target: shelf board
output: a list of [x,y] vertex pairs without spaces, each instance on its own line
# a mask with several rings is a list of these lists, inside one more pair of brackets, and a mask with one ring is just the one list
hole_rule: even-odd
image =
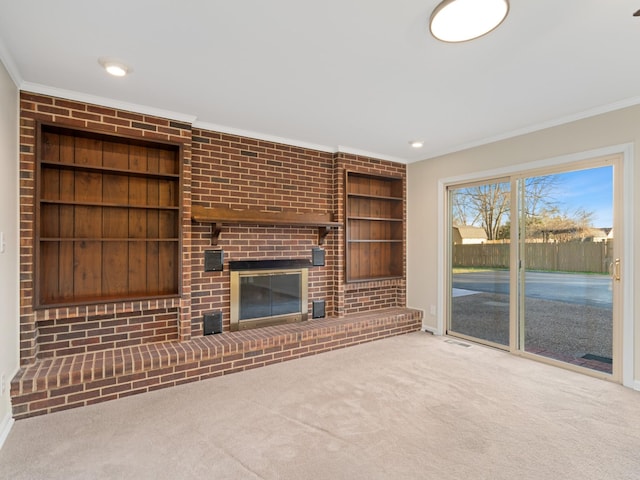
[[403,241],[404,240],[384,239],[350,239],[346,241],[349,243],[402,243]]
[[388,275],[390,276],[370,277],[360,277],[348,279],[346,282],[349,283],[355,283],[370,282],[388,280],[398,279],[402,279],[404,277],[401,275]]
[[375,195],[358,193],[347,193],[347,196],[350,198],[376,199],[381,200],[387,200],[400,202],[404,201],[402,197],[388,196]]
[[70,201],[58,200],[41,199],[39,203],[44,204],[56,205],[75,206],[103,207],[116,208],[139,209],[154,210],[172,210],[177,211],[181,208],[178,206],[146,205],[138,205],[114,203],[100,202]]
[[77,242],[81,241],[94,242],[179,242],[179,239],[174,237],[168,238],[115,238],[93,237],[41,237],[40,242]]
[[179,174],[152,172],[136,170],[107,167],[95,165],[87,165],[63,162],[41,161],[40,163],[43,167],[50,168],[55,168],[69,170],[80,170],[90,172],[102,173],[118,175],[135,176],[174,180],[179,180],[180,176]]
[[400,222],[404,222],[402,218],[382,217],[376,217],[354,216],[350,216],[346,218],[348,219],[346,220],[354,220],[375,221]]
[[192,205],[192,221],[199,223],[212,223],[213,246],[217,244],[222,224],[243,224],[297,226],[311,226],[319,228],[318,244],[322,246],[325,238],[331,229],[339,227],[342,223],[334,221],[332,213],[307,212],[306,213],[265,211],[254,209],[237,210],[225,207],[206,207],[199,205]]

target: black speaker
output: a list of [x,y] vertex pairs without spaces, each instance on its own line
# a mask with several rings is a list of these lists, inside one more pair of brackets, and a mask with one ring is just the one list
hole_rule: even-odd
[[315,266],[325,266],[325,250],[321,248],[315,247],[312,250],[312,265]]
[[209,250],[205,251],[205,272],[212,271],[223,271],[224,255],[224,251],[220,249],[218,250]]
[[203,331],[204,335],[218,334],[222,332],[222,312],[211,312],[204,314],[203,327]]
[[325,316],[325,300],[319,300],[317,301],[313,301],[312,304],[312,318],[324,318]]

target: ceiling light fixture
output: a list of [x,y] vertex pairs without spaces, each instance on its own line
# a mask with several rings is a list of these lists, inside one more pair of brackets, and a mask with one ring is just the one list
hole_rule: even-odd
[[430,21],[430,32],[436,39],[446,42],[463,42],[483,36],[497,28],[505,19],[509,11],[509,0],[443,0],[433,11]]
[[110,59],[100,58],[99,61],[100,65],[110,74],[114,76],[121,77],[126,76],[130,71],[129,67],[120,62],[111,60]]
[[411,146],[412,147],[417,149],[418,148],[422,148],[424,144],[424,142],[423,141],[419,141],[415,140],[417,141],[411,141],[409,142]]

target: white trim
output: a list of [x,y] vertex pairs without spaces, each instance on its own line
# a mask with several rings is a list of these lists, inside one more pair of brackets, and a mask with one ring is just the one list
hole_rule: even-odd
[[398,163],[406,164],[409,162],[407,160],[396,157],[381,154],[352,148],[340,145],[339,144],[336,151],[342,153],[370,157],[382,160],[392,161]]
[[34,93],[67,99],[85,103],[98,105],[143,114],[176,120],[185,123],[192,124],[197,120],[195,116],[185,114],[138,104],[120,101],[84,93],[57,88],[30,82],[23,82],[20,86],[20,90]]
[[448,247],[447,243],[448,239],[446,222],[448,218],[446,197],[447,193],[446,189],[447,185],[443,179],[438,179],[437,211],[438,216],[437,223],[438,241],[437,270],[438,274],[437,289],[437,331],[441,336],[446,332],[444,321],[445,311],[444,306],[447,301],[447,290],[444,286],[448,286],[448,274],[444,271],[447,263],[445,260],[448,254]]
[[428,332],[434,335],[441,336],[442,334],[442,332],[437,329],[427,325],[423,325],[423,330],[426,332]]
[[9,411],[5,416],[0,423],[0,450],[7,439],[13,425],[16,422]]
[[439,186],[445,186],[461,183],[508,176],[518,174],[527,173],[527,171],[567,164],[589,159],[611,155],[621,154],[625,154],[625,161],[628,153],[633,151],[633,144],[619,144],[587,151],[578,152],[570,154],[520,164],[516,164],[483,171],[478,171],[451,177],[444,178],[439,181]]
[[596,107],[573,114],[557,118],[544,122],[535,124],[519,129],[453,146],[447,148],[426,153],[424,160],[437,157],[504,140],[546,129],[593,117],[599,115],[640,104],[640,95],[612,103]]
[[634,321],[635,316],[634,307],[634,245],[633,238],[635,213],[634,212],[634,144],[626,144],[622,150],[623,160],[623,215],[622,219],[623,225],[623,257],[621,263],[621,267],[624,274],[622,297],[622,382],[624,386],[635,388],[635,355],[634,340],[635,336]]
[[23,81],[18,69],[13,59],[1,38],[0,39],[0,62],[2,62],[15,85],[19,88]]
[[[242,129],[201,121],[195,116],[133,103],[119,101],[104,97],[28,82],[16,82],[20,89],[24,91],[113,108],[143,114],[180,121],[189,124],[194,128],[235,135],[297,147],[330,153],[344,153],[364,156],[377,159],[391,161],[397,163],[408,164],[407,160],[376,153],[343,146],[334,147]],[[2,60],[2,47],[0,43],[0,60]]]
[[232,127],[200,121],[196,120],[193,124],[194,128],[235,135],[261,140],[303,148],[332,153],[337,151],[333,148],[323,145],[300,141],[268,134],[261,133]]
[[624,386],[640,390],[640,381],[635,381],[634,362],[634,320],[635,316],[634,305],[633,235],[634,229],[634,176],[633,172],[634,156],[634,147],[632,143],[627,143],[540,160],[445,178],[438,181],[438,260],[437,264],[438,286],[438,308],[439,316],[437,320],[438,330],[444,332],[444,319],[443,306],[446,301],[445,287],[447,276],[445,260],[447,254],[446,233],[446,224],[447,216],[445,209],[446,190],[447,186],[466,182],[497,178],[517,174],[521,174],[541,168],[556,166],[612,155],[623,155],[623,221],[624,229],[622,238],[624,255],[621,261],[621,266],[624,276],[622,310],[622,382]]

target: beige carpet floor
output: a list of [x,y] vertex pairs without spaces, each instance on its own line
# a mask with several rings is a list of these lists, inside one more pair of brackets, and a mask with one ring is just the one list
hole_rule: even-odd
[[438,479],[560,479],[640,479],[640,393],[621,386],[476,345],[464,347],[461,342],[421,332],[388,339],[268,367],[83,408],[17,421],[0,453],[0,479]]

